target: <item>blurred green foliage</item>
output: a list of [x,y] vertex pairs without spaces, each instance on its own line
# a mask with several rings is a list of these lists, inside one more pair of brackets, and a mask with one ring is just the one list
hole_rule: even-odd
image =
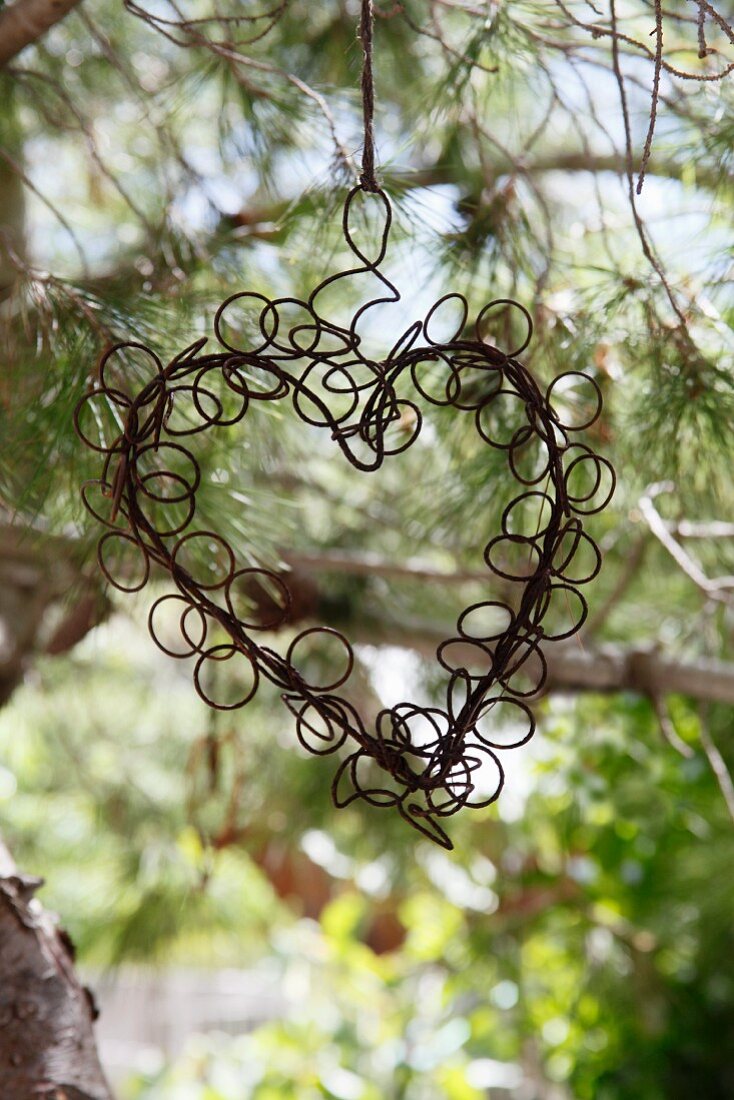
[[[472,1099],[535,1080],[581,1100],[727,1098],[733,1087],[728,1044],[734,1024],[734,958],[731,913],[734,835],[716,783],[698,755],[685,760],[662,742],[651,707],[638,697],[546,702],[542,733],[523,756],[498,807],[457,821],[453,855],[434,849],[376,810],[352,809],[333,815],[323,763],[306,758],[278,731],[287,724],[275,708],[258,704],[227,743],[244,765],[238,843],[214,851],[190,798],[208,771],[196,747],[212,719],[191,697],[189,685],[127,624],[115,620],[72,657],[45,662],[0,718],[4,830],[23,866],[46,874],[45,903],[61,911],[86,963],[104,967],[137,960],[163,965],[248,966],[267,957],[287,1001],[285,1016],[238,1038],[216,1033],[194,1039],[175,1066],[132,1077],[120,1095],[131,1100],[266,1100],[277,1097]],[[308,876],[325,869],[331,888],[317,920],[300,916],[297,893],[287,907],[275,892],[263,854],[275,844],[305,863]],[[387,908],[401,935],[385,954],[368,945],[370,926]],[[684,700],[672,700],[677,731],[696,747],[700,720]],[[730,715],[723,709],[708,716],[717,733],[726,732]],[[223,790],[207,826],[214,833],[226,801]]]

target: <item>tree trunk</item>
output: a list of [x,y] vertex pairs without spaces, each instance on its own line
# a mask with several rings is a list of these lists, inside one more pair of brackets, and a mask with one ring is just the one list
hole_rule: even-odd
[[74,971],[74,953],[70,939],[33,896],[43,881],[19,874],[9,854],[0,841],[0,1057],[0,1097],[12,1100],[112,1100],[112,1094],[99,1062],[92,1028],[96,1012],[91,994],[80,983]]
[[[75,974],[72,942],[33,896],[43,881],[20,874],[0,837],[0,1100],[113,1100],[97,1055],[92,1023],[97,1013],[90,993],[83,988]],[[7,701],[21,681],[31,655],[41,649],[60,653],[71,647],[105,613],[88,586],[78,586],[78,571],[58,543],[49,549],[33,532],[4,527],[0,539],[0,706]],[[65,0],[22,0],[0,11],[0,63],[63,15],[73,5]],[[0,207],[4,216],[5,241],[18,256],[24,253],[23,195],[19,177],[0,162]],[[0,74],[0,97],[7,99],[0,144],[13,149],[21,144],[16,119],[12,110],[10,82]],[[76,599],[50,638],[44,636],[46,612],[76,585]],[[0,241],[0,304],[12,291],[17,269]]]

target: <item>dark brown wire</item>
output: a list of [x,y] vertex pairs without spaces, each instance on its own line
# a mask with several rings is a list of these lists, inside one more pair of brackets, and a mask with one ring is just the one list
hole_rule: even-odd
[[[227,711],[247,704],[264,678],[279,687],[301,745],[316,755],[342,754],[331,792],[338,807],[360,798],[378,807],[393,807],[417,830],[448,849],[452,845],[440,822],[464,806],[485,806],[497,799],[505,779],[498,753],[528,742],[536,726],[528,700],[542,689],[547,674],[541,643],[571,636],[584,625],[588,605],[578,590],[600,570],[600,552],[583,527],[585,516],[604,508],[615,486],[612,466],[576,437],[599,417],[602,397],[595,381],[574,371],[554,381],[544,394],[518,358],[530,342],[532,323],[525,308],[504,299],[486,305],[468,333],[468,302],[461,294],[447,294],[399,337],[383,360],[368,356],[360,329],[371,309],[401,300],[397,287],[379,270],[387,249],[392,210],[384,191],[355,186],[345,200],[343,231],[356,263],[327,278],[306,299],[270,298],[255,292],[233,293],[217,310],[213,327],[221,350],[208,353],[204,337],[164,363],[153,348],[134,340],[114,345],[101,358],[97,381],[75,410],[75,427],[83,442],[101,456],[101,475],[81,489],[85,506],[106,529],[99,540],[98,559],[107,581],[124,592],[143,589],[155,565],[168,572],[175,587],[153,603],[149,618],[151,634],[164,653],[192,661],[195,689],[210,706]],[[317,624],[297,633],[283,653],[266,636],[287,624],[291,602],[287,575],[269,569],[238,566],[233,548],[218,532],[197,526],[195,504],[203,473],[188,438],[237,424],[264,403],[289,404],[306,425],[327,431],[340,453],[359,471],[375,472],[419,437],[426,407],[450,408],[470,419],[487,448],[502,451],[521,490],[505,506],[500,529],[483,548],[487,572],[515,590],[515,599],[487,596],[460,613],[455,634],[437,648],[437,661],[447,675],[440,707],[406,702],[382,710],[371,729],[341,690],[351,674],[355,653],[345,635]],[[322,292],[337,282],[367,275],[377,280],[377,292],[342,326],[322,312]],[[356,241],[355,202],[370,204],[384,218],[378,246],[370,253]],[[516,348],[501,349],[487,339],[487,326],[515,310],[526,331]],[[583,415],[570,420],[563,389],[567,381],[587,389]],[[326,677],[313,672],[313,651],[328,648],[333,654]],[[216,695],[212,684],[241,683],[237,697]],[[251,307],[251,325],[237,325],[237,312]],[[452,309],[456,313],[452,333],[439,332]],[[515,407],[509,426],[505,403]],[[267,611],[256,596],[268,593]]]

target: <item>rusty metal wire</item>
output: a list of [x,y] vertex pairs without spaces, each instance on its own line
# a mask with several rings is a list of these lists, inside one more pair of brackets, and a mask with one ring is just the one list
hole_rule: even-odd
[[[555,379],[545,394],[518,358],[531,342],[532,321],[525,307],[505,298],[485,305],[467,336],[468,302],[460,293],[447,294],[400,336],[384,359],[368,354],[364,333],[374,309],[402,300],[398,289],[380,269],[387,250],[393,211],[375,171],[372,0],[361,0],[360,34],[363,48],[364,144],[360,182],[345,197],[342,229],[357,264],[324,279],[307,299],[271,298],[250,290],[233,294],[218,308],[213,326],[221,351],[206,354],[204,337],[164,364],[153,349],[134,340],[113,345],[102,357],[96,383],[75,410],[75,428],[85,444],[103,457],[101,476],[82,487],[84,506],[108,529],[98,543],[99,566],[111,585],[123,591],[141,590],[156,564],[170,575],[176,590],[155,600],[149,615],[149,631],[164,653],[193,662],[193,682],[202,699],[217,710],[239,709],[254,697],[263,678],[277,686],[296,721],[296,738],[316,756],[344,751],[332,783],[333,801],[340,808],[360,798],[376,807],[393,807],[418,831],[448,849],[453,846],[440,821],[465,806],[484,807],[497,800],[505,779],[498,752],[527,743],[536,725],[528,700],[542,689],[547,676],[541,641],[571,637],[587,619],[587,605],[578,588],[595,577],[601,564],[598,548],[583,528],[583,517],[603,509],[613,493],[615,478],[610,464],[573,436],[594,423],[601,411],[601,391],[592,379],[575,371]],[[423,425],[423,406],[449,407],[471,418],[484,445],[507,453],[508,467],[522,489],[502,511],[501,530],[483,548],[488,574],[518,587],[516,600],[488,598],[461,611],[456,634],[437,647],[437,660],[448,676],[443,707],[404,702],[380,711],[371,728],[341,691],[355,666],[349,639],[329,626],[313,625],[295,634],[284,653],[275,651],[261,636],[287,624],[292,601],[287,576],[265,568],[239,567],[232,546],[220,533],[196,527],[196,498],[203,474],[194,452],[180,441],[202,432],[237,425],[260,402],[288,402],[305,425],[328,431],[336,448],[358,471],[373,472],[416,441]],[[341,280],[375,278],[379,289],[342,325],[329,318],[326,292]],[[525,335],[512,350],[501,350],[487,338],[492,320],[517,310]],[[379,227],[376,247],[358,243],[361,214],[369,208]],[[308,656],[315,646],[329,651],[329,674],[315,672]],[[240,686],[238,697],[217,692],[226,665],[226,683]],[[547,630],[546,616],[557,622],[559,605],[567,625]],[[145,377],[138,385],[129,365],[136,360]],[[175,643],[164,627],[177,622]]]
[[[582,523],[609,502],[615,482],[612,467],[576,436],[599,417],[602,396],[594,380],[575,371],[554,380],[545,394],[519,358],[531,339],[532,322],[525,308],[507,299],[488,303],[468,331],[468,303],[461,294],[447,294],[403,333],[383,360],[368,356],[363,332],[372,309],[400,301],[399,289],[381,272],[391,224],[391,205],[383,190],[357,185],[346,196],[342,231],[357,263],[325,279],[306,299],[273,298],[247,291],[233,294],[218,308],[213,325],[220,351],[207,352],[202,338],[164,364],[154,349],[134,340],[114,345],[101,358],[97,381],[75,410],[75,430],[103,462],[99,479],[85,483],[82,493],[87,510],[107,529],[98,542],[99,566],[111,585],[124,592],[143,589],[155,564],[170,575],[175,590],[154,601],[149,618],[150,633],[163,652],[192,662],[195,689],[210,706],[228,711],[246,705],[264,678],[277,686],[296,723],[296,736],[304,748],[317,755],[342,754],[331,789],[337,807],[361,798],[373,806],[394,807],[413,827],[448,849],[452,845],[440,822],[464,806],[486,806],[497,799],[505,779],[498,752],[527,743],[536,725],[528,700],[542,689],[547,673],[540,643],[573,635],[584,624],[588,605],[578,589],[598,573],[601,556]],[[352,646],[343,633],[318,624],[298,632],[283,653],[272,648],[272,633],[287,621],[291,599],[287,573],[238,565],[233,548],[219,533],[196,526],[196,497],[203,475],[190,437],[239,423],[264,403],[287,403],[307,426],[328,432],[335,448],[359,471],[374,472],[418,439],[426,406],[448,407],[472,420],[485,446],[503,451],[520,490],[503,511],[500,531],[483,548],[488,578],[497,577],[516,588],[516,600],[488,598],[461,611],[455,635],[438,646],[437,659],[447,675],[444,704],[433,707],[407,702],[381,710],[372,729],[341,692],[355,664]],[[326,316],[325,292],[337,282],[364,276],[378,280],[378,290],[344,325]],[[526,331],[516,348],[501,351],[485,335],[494,316],[515,310]],[[355,200],[382,216],[379,244],[371,253],[357,239]],[[320,647],[328,650],[330,673],[319,677],[309,656]],[[217,693],[222,680],[242,685],[238,698]],[[147,365],[147,380],[131,381],[131,361]],[[567,625],[548,630],[561,611]],[[442,332],[451,313],[454,331]]]

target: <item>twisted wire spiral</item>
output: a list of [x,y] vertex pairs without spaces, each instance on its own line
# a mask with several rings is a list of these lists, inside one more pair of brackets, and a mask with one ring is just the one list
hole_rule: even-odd
[[[75,410],[75,427],[82,441],[101,456],[101,474],[81,488],[85,507],[107,529],[98,542],[99,567],[111,585],[124,592],[143,589],[155,564],[170,574],[175,590],[154,601],[148,623],[156,644],[171,657],[192,660],[195,689],[212,708],[237,709],[253,698],[263,677],[280,688],[301,745],[318,756],[343,752],[331,788],[337,807],[361,799],[374,806],[393,807],[415,828],[446,848],[453,846],[440,822],[464,806],[485,807],[498,797],[505,779],[498,752],[527,743],[536,727],[528,699],[541,691],[547,676],[541,642],[570,637],[585,623],[588,605],[578,589],[600,570],[600,553],[583,526],[584,517],[601,510],[611,498],[615,479],[611,465],[575,436],[599,417],[602,396],[595,381],[575,370],[554,380],[545,394],[518,358],[529,344],[533,325],[525,308],[507,299],[489,303],[477,317],[472,338],[466,338],[468,303],[461,294],[447,294],[403,333],[383,360],[368,357],[358,327],[371,308],[401,301],[397,288],[379,269],[386,252],[392,212],[385,192],[357,185],[346,197],[342,231],[358,264],[325,279],[307,299],[273,298],[247,291],[233,294],[218,308],[213,325],[220,351],[207,354],[203,337],[165,364],[151,347],[133,340],[114,345],[102,355],[97,380]],[[378,471],[388,457],[408,448],[421,432],[424,405],[447,407],[472,418],[484,445],[504,452],[520,491],[502,512],[501,529],[483,549],[488,574],[513,587],[514,596],[472,604],[459,614],[455,635],[438,646],[437,660],[448,676],[442,707],[404,703],[381,710],[371,729],[341,690],[353,672],[354,652],[345,635],[317,624],[298,633],[281,654],[262,638],[287,623],[291,602],[287,575],[269,569],[238,566],[233,549],[221,533],[196,528],[196,498],[203,474],[188,437],[239,423],[258,403],[289,402],[302,422],[328,433],[345,458],[359,471]],[[347,326],[333,323],[322,313],[323,292],[337,281],[365,275],[378,280],[379,292],[358,308]],[[493,313],[516,308],[528,331],[519,346],[505,353],[483,337]],[[372,257],[353,229],[355,198],[368,190],[384,221]],[[326,643],[334,656],[327,679],[318,678],[307,660],[312,644]],[[241,689],[238,699],[216,694],[217,672],[224,661]],[[134,356],[147,367],[148,380],[132,387],[124,365]],[[582,414],[570,419],[565,410],[568,389],[586,391]],[[245,336],[236,316],[246,310],[256,315],[254,339]],[[450,339],[437,339],[448,310],[459,314]],[[552,633],[543,624],[562,610],[567,626]],[[267,610],[252,611],[252,592],[267,593]],[[176,622],[175,643],[164,627]]]

